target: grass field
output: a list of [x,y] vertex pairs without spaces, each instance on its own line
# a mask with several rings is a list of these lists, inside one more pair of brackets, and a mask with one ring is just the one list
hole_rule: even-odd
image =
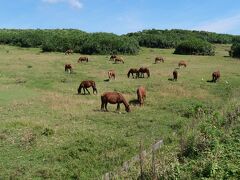
[[[138,56],[123,56],[126,64],[114,64],[109,60],[109,56],[91,55],[89,63],[76,63],[80,54],[66,55],[59,53],[41,53],[39,49],[27,49],[0,45],[0,52],[0,150],[0,179],[17,178],[23,179],[42,178],[52,178],[59,179],[78,178],[82,179],[97,178],[107,172],[115,169],[138,152],[139,140],[143,142],[146,148],[157,139],[163,139],[166,145],[171,142],[166,141],[172,138],[174,132],[173,125],[180,121],[186,125],[190,120],[182,113],[187,113],[198,104],[203,104],[210,108],[223,112],[227,104],[240,101],[240,61],[227,57],[230,45],[216,45],[216,56],[195,56],[173,55],[173,49],[154,49],[142,48]],[[145,86],[147,91],[147,97],[144,107],[131,105],[132,113],[126,113],[122,104],[120,113],[115,112],[116,105],[108,105],[110,112],[100,112],[100,95],[106,91],[118,91],[124,94],[128,101],[136,99],[136,88],[141,85]],[[77,89],[81,81],[87,79],[96,81],[99,94],[94,96],[90,88],[91,95],[77,95]],[[150,67],[151,77],[138,79],[127,78],[128,68],[138,68],[142,66]],[[189,67],[179,69],[179,80],[174,82],[167,80],[172,77],[172,72],[180,60],[186,60]],[[212,72],[219,69],[222,77],[218,83],[209,83],[205,81],[210,80]],[[109,69],[114,69],[117,75],[116,80],[106,81]],[[69,74],[64,72],[64,63],[72,63],[74,74]],[[166,58],[165,63],[154,64],[154,59],[158,54]]]

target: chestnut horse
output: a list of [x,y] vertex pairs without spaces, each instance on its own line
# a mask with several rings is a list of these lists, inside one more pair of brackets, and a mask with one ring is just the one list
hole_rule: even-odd
[[123,103],[125,107],[125,111],[128,112],[130,112],[130,107],[128,103],[125,99],[121,93],[115,92],[106,92],[102,95],[101,96],[101,110],[103,111],[105,107],[106,112],[107,110],[108,112],[107,105],[108,103],[113,104],[117,104],[117,111],[121,110],[120,109],[120,104]]
[[72,49],[68,49],[65,53],[65,55],[73,54],[73,50]]
[[109,80],[112,78],[116,79],[115,78],[115,74],[114,70],[109,70],[108,73]]
[[173,72],[173,80],[177,81],[178,77],[178,71],[175,69]]
[[114,60],[115,63],[120,62],[122,62],[124,65],[124,59],[121,57],[116,57]]
[[93,95],[95,91],[97,95],[97,90],[95,82],[91,80],[86,80],[81,82],[79,87],[78,90],[78,94],[81,94],[81,91],[82,87],[85,95],[85,89],[88,93],[89,95],[90,93],[87,88],[92,87],[93,91]]
[[219,70],[212,73],[212,82],[217,82],[215,81],[219,80],[220,76],[220,71]]
[[140,106],[142,106],[144,101],[146,98],[146,91],[144,87],[140,86],[137,90],[137,97],[140,104]]
[[134,79],[134,72],[136,75],[135,77],[138,78],[139,74],[138,69],[134,68],[132,68],[128,71],[127,75],[129,79],[130,75],[131,74]]
[[148,77],[150,77],[150,73],[149,69],[145,67],[141,67],[138,71],[139,73],[138,77],[144,78],[144,73],[146,73]]
[[72,65],[70,64],[65,64],[65,73],[67,70],[70,74],[72,71]]
[[85,61],[88,62],[88,57],[87,57],[82,56],[81,58],[80,56],[77,62],[79,62],[77,63]]
[[160,56],[159,56],[155,58],[155,64],[159,62],[165,63],[164,62],[164,58]]
[[187,63],[184,61],[180,61],[178,64],[179,68],[180,67],[182,66],[187,67]]
[[113,61],[117,56],[118,55],[111,55],[109,61]]

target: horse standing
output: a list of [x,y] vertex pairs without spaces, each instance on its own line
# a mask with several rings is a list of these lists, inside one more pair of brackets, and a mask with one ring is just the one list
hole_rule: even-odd
[[124,64],[124,59],[121,57],[116,57],[114,60],[115,64],[116,63],[120,62]]
[[144,101],[146,98],[146,91],[144,87],[140,86],[137,90],[137,96],[140,106],[142,106],[144,102]]
[[183,66],[186,68],[187,67],[187,63],[184,61],[180,61],[178,64],[179,69],[182,65]]
[[118,55],[111,55],[109,61],[113,61],[117,56]]
[[67,70],[70,74],[72,71],[72,65],[70,64],[65,64],[65,73]]
[[69,49],[65,51],[65,55],[73,54],[73,50],[71,49]]
[[220,79],[220,71],[219,70],[212,73],[212,82],[215,82]]
[[160,56],[159,56],[155,58],[155,64],[159,62],[165,63],[164,62],[164,58]]
[[130,107],[128,103],[121,93],[115,92],[106,92],[102,95],[101,96],[101,110],[103,111],[105,107],[106,112],[107,110],[108,112],[107,105],[108,103],[113,104],[117,104],[117,111],[121,110],[120,109],[120,104],[123,103],[125,107],[125,111],[128,112],[130,112]]
[[178,71],[175,69],[173,72],[173,80],[176,81],[177,81],[178,77]]
[[115,70],[109,70],[108,72],[108,76],[109,80],[112,78],[116,79],[115,78],[115,74],[116,75],[114,71]]
[[77,62],[79,63],[80,62],[86,61],[87,63],[89,59],[88,58],[88,57],[81,56],[81,58],[80,56]]
[[78,90],[78,94],[81,94],[81,91],[82,87],[85,95],[85,89],[88,93],[89,95],[90,93],[87,88],[92,87],[93,91],[93,95],[94,93],[98,94],[97,93],[96,83],[94,81],[90,80],[84,80],[86,81],[82,81],[79,86]]
[[139,73],[138,77],[144,78],[144,73],[146,73],[148,77],[150,77],[150,73],[149,69],[145,67],[141,67],[138,71]]
[[134,68],[132,68],[128,71],[127,75],[129,79],[130,75],[131,74],[134,79],[134,74],[136,74],[135,77],[138,78],[139,74],[138,69]]

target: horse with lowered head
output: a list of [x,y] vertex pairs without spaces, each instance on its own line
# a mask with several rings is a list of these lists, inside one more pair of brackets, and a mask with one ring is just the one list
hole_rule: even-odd
[[115,92],[106,92],[102,95],[101,96],[101,110],[103,111],[105,107],[106,112],[107,110],[108,112],[107,105],[108,103],[113,104],[117,104],[117,111],[121,110],[120,109],[120,104],[123,103],[125,107],[125,111],[128,112],[130,112],[130,107],[128,103],[121,93]]
[[117,56],[118,55],[111,55],[109,61],[113,61]]
[[146,91],[144,87],[140,86],[137,90],[137,96],[140,106],[142,106],[144,101],[146,98]]
[[72,71],[72,65],[70,64],[65,64],[65,73],[67,70],[70,74]]
[[116,57],[114,60],[115,64],[116,63],[120,62],[124,64],[124,59],[121,57]]
[[185,66],[183,67],[187,67],[187,63],[185,61],[181,61],[178,63],[178,67]]
[[131,74],[134,79],[134,74],[136,74],[135,77],[138,78],[139,74],[138,69],[134,68],[132,68],[128,71],[127,75],[129,79],[130,75]]
[[85,89],[88,93],[89,95],[90,93],[87,88],[92,87],[93,91],[93,95],[94,93],[98,94],[97,93],[96,83],[94,81],[90,80],[84,80],[86,81],[82,81],[79,86],[78,90],[78,94],[81,94],[81,90],[83,89],[85,95]]
[[73,54],[73,50],[71,49],[69,49],[65,51],[65,55]]
[[220,71],[219,70],[212,73],[212,82],[215,82],[220,79]]
[[164,58],[160,56],[159,56],[155,58],[155,64],[159,62],[165,63],[164,62]]
[[82,56],[80,57],[79,58],[77,62],[79,63],[80,62],[86,61],[87,63],[89,59],[87,58],[89,57]]
[[115,78],[115,74],[116,75],[114,70],[109,70],[108,72],[108,76],[109,80],[112,78],[116,79]]
[[139,76],[138,77],[144,78],[144,73],[146,73],[148,77],[150,77],[150,73],[149,69],[145,67],[141,67],[138,71],[139,72]]

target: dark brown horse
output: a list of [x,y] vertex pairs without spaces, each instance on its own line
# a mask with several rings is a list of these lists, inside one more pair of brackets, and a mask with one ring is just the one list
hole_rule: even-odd
[[177,81],[178,77],[178,71],[175,69],[173,72],[173,80]]
[[72,71],[72,65],[70,64],[65,64],[65,73],[67,70],[70,74]]
[[144,101],[146,98],[146,91],[144,87],[140,86],[137,90],[137,97],[140,104],[140,106],[142,106]]
[[65,53],[65,55],[73,54],[73,50],[72,49],[68,49]]
[[109,61],[113,61],[117,56],[118,55],[111,55]]
[[81,82],[79,87],[78,90],[78,94],[81,94],[81,91],[82,87],[85,95],[85,89],[88,93],[89,95],[90,93],[87,88],[92,87],[93,91],[93,95],[95,91],[97,95],[97,90],[95,82],[91,80],[86,80]]
[[113,78],[115,79],[115,75],[116,75],[114,70],[109,70],[108,73],[109,81],[112,77]]
[[149,69],[145,67],[141,67],[138,71],[139,73],[138,77],[144,78],[144,73],[146,73],[148,77],[150,77],[150,73]]
[[116,57],[114,60],[115,64],[116,63],[120,62],[124,64],[124,59],[121,57]]
[[103,111],[105,107],[106,112],[107,110],[108,112],[107,105],[108,103],[113,104],[117,104],[117,111],[121,110],[120,109],[120,104],[123,103],[125,107],[126,112],[130,112],[130,107],[128,103],[125,99],[121,93],[115,92],[106,92],[102,95],[101,96],[101,110]]
[[164,63],[164,58],[160,56],[159,56],[155,58],[155,63],[161,62]]
[[136,73],[135,78],[138,78],[139,74],[138,69],[134,68],[132,68],[128,71],[127,75],[129,79],[130,75],[131,74],[134,79],[134,73],[135,75]]
[[89,59],[87,58],[89,57],[86,57],[82,56],[81,58],[80,56],[77,62],[79,63],[80,62],[86,61],[87,63]]
[[212,73],[212,82],[215,82],[220,79],[220,71],[219,70]]
[[187,63],[184,61],[180,61],[178,64],[179,68],[180,67],[182,66],[187,67]]

